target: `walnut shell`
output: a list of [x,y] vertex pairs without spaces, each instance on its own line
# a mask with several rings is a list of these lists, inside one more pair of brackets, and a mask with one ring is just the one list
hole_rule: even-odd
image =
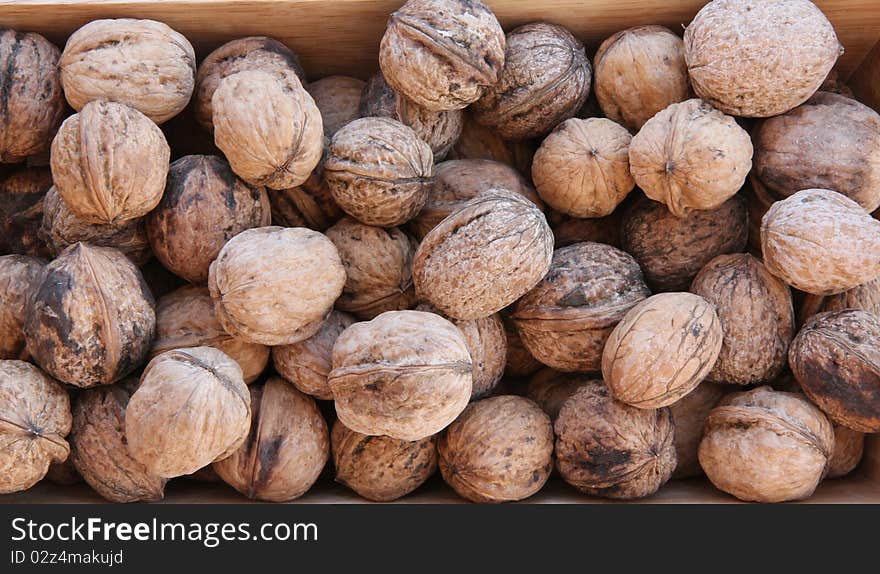
[[713,304],[692,293],[665,293],[652,296],[631,308],[614,329],[608,339],[603,352],[601,366],[604,379],[616,399],[638,408],[651,409],[671,405],[695,389],[713,368],[722,346],[723,330]]
[[555,421],[564,403],[579,389],[594,380],[595,376],[591,374],[575,373],[562,373],[549,368],[544,368],[539,371],[529,380],[526,391],[526,396],[537,403],[551,419]]
[[548,211],[547,218],[554,235],[554,241],[556,250],[576,243],[587,242],[602,243],[616,247],[620,247],[621,210],[618,210],[606,217],[584,219],[571,217],[555,211]]
[[676,453],[677,464],[672,475],[672,479],[681,479],[703,475],[698,458],[698,448],[703,435],[704,424],[710,412],[724,395],[726,387],[705,380],[693,391],[674,404],[670,408],[674,425],[674,441]]
[[359,109],[362,94],[366,85],[363,80],[347,76],[329,76],[308,84],[307,90],[313,98],[321,114],[325,137],[330,138],[343,126],[353,120],[361,117]]
[[278,190],[269,190],[268,195],[271,208],[271,219],[274,225],[286,227],[305,227],[323,232],[345,215],[341,208],[337,205],[328,186],[323,177],[323,163],[327,156],[325,147],[325,152],[320,163],[300,186]]
[[518,193],[492,189],[472,199],[427,234],[416,252],[413,273],[417,297],[429,303],[448,316],[458,319],[474,319],[491,315],[512,303],[535,286],[549,269],[553,251],[553,237],[543,213],[532,203]]
[[65,120],[52,144],[51,166],[54,185],[70,211],[86,223],[103,224],[116,224],[143,216],[157,206],[163,195],[169,165],[170,149],[161,130],[148,118],[135,109],[115,102],[97,101],[86,104],[80,111]]
[[417,311],[389,311],[368,322],[357,323],[347,328],[337,339],[333,349],[333,368],[329,376],[329,386],[334,394],[337,417],[350,429],[369,435],[386,435],[402,440],[419,440],[437,433],[451,423],[467,405],[472,393],[472,364],[465,339],[455,325],[438,315]]
[[698,453],[700,465],[715,487],[742,500],[761,502],[777,502],[807,498],[812,494],[825,472],[834,447],[834,436],[832,425],[822,413],[800,394],[776,391],[764,386],[750,391],[734,393],[727,396],[711,411],[706,421]]
[[0,196],[3,200],[0,204],[0,253],[11,253],[48,258],[52,255],[40,233],[43,215],[43,198],[52,185],[52,178],[50,170],[42,167],[18,169],[0,181]]
[[387,118],[362,118],[353,121],[342,128],[333,136],[324,166],[324,177],[334,200],[347,213],[365,224],[386,227],[397,226],[414,217],[424,206],[434,174],[434,166],[430,147],[418,137],[412,129],[395,120]]
[[65,461],[69,453],[69,445],[65,439],[71,428],[72,421],[68,394],[60,385],[31,364],[16,360],[0,360],[0,437],[0,494],[4,494],[26,490],[41,480],[46,474],[51,463]]
[[594,92],[604,115],[633,131],[637,131],[653,116],[670,105],[687,99],[690,87],[682,39],[664,26],[649,25],[631,28],[618,32],[602,42],[594,57]]
[[369,436],[353,431],[337,420],[333,426],[331,437],[333,459],[336,472],[335,479],[368,500],[379,502],[389,502],[403,497],[417,489],[436,472],[438,464],[436,438],[432,436],[416,441],[405,441],[385,436]]
[[24,326],[28,350],[37,364],[60,381],[79,387],[89,387],[116,382],[140,367],[147,354],[155,332],[155,303],[138,269],[118,250],[81,243],[76,243],[67,248],[53,261],[47,265],[27,302]]
[[799,312],[798,322],[800,326],[815,314],[821,312],[839,311],[845,309],[860,309],[880,317],[880,276],[877,279],[835,295],[826,296],[812,295],[807,294],[803,297]]
[[190,474],[213,462],[231,456],[247,438],[251,420],[251,403],[239,365],[222,352],[211,347],[170,350],[153,358],[144,370],[137,390],[131,397],[125,413],[125,433],[131,455],[153,475],[168,478]]
[[327,425],[314,400],[278,377],[271,377],[265,383],[250,386],[250,396],[252,413],[251,430],[246,441],[228,457],[213,463],[213,468],[224,481],[248,498],[278,502],[288,501],[302,496],[318,478],[329,456],[330,447]]
[[149,215],[147,225],[150,243],[157,258],[167,268],[190,282],[203,284],[207,282],[209,266],[230,239],[246,229],[269,225],[271,221],[271,210],[265,188],[257,186],[250,186],[235,176],[227,162],[217,156],[192,155],[181,158],[171,164],[164,194],[160,203]]
[[586,494],[613,499],[638,499],[654,494],[670,477],[676,464],[676,453],[674,443],[674,425],[669,407],[652,410],[636,409],[613,399],[606,385],[599,379],[583,385],[563,404],[555,423],[557,468],[565,481]]
[[43,261],[28,256],[12,254],[0,257],[0,360],[7,359],[27,360],[29,356],[26,346],[24,328],[26,301],[38,284],[45,265]]
[[438,111],[460,109],[478,100],[486,88],[497,83],[505,62],[505,36],[501,26],[490,9],[481,0],[409,0],[391,15],[380,44],[379,61],[382,72],[392,88],[428,110]]
[[816,295],[829,295],[843,292],[880,276],[880,223],[854,201],[834,191],[817,189],[808,189],[796,193],[785,200],[774,203],[762,220],[761,229],[761,243],[764,262],[769,271],[797,289]]
[[864,450],[865,434],[852,430],[840,425],[833,425],[835,438],[833,453],[828,463],[826,478],[836,478],[844,476],[853,471],[861,461]]
[[238,234],[224,246],[209,269],[209,287],[219,321],[227,332],[246,341],[268,345],[290,344],[308,338],[317,331],[343,289],[346,277],[337,249],[327,237],[317,232],[302,228],[283,228],[270,226],[250,229]]
[[499,162],[514,168],[523,175],[530,176],[532,159],[538,145],[532,140],[513,141],[504,139],[492,129],[482,125],[473,119],[473,114],[465,110],[461,134],[447,155],[447,160],[468,159],[485,159]]
[[69,38],[59,61],[61,82],[67,100],[75,110],[80,111],[88,103],[95,100],[111,100],[137,109],[156,123],[162,123],[178,114],[188,104],[194,88],[196,67],[193,47],[185,37],[161,22],[141,19],[103,19],[92,21],[75,31]]
[[504,376],[516,378],[527,377],[541,369],[543,365],[533,357],[522,341],[513,321],[508,315],[501,315],[507,342],[507,349],[504,372]]
[[579,243],[555,251],[549,272],[536,286],[518,301],[511,316],[525,345],[537,360],[559,371],[568,372],[597,372],[600,368],[603,348],[613,328],[632,307],[649,296],[650,292],[644,282],[640,268],[631,256],[613,247],[597,243]]
[[707,378],[712,381],[744,385],[770,381],[776,378],[787,364],[788,347],[794,335],[794,314],[791,294],[787,285],[769,273],[761,262],[749,254],[720,255],[705,266],[695,278],[690,291],[702,297],[714,305],[723,331],[723,341],[719,356]]
[[549,417],[535,402],[522,397],[507,395],[484,399],[469,405],[438,440],[439,467],[443,478],[461,496],[473,502],[487,502],[496,503],[526,499],[538,492],[546,482],[553,468],[553,428]]
[[781,0],[770,2],[759,0],[713,0],[702,8],[684,32],[685,59],[693,88],[697,95],[725,113],[750,117],[768,117],[783,113],[806,101],[820,86],[843,51],[833,27],[818,7],[809,0]]
[[690,210],[707,210],[717,208],[737,192],[743,185],[752,165],[753,147],[748,133],[738,125],[733,117],[724,115],[702,100],[691,99],[680,103],[672,104],[646,122],[632,140],[629,150],[629,163],[635,182],[649,198],[664,203],[675,216],[682,217]]

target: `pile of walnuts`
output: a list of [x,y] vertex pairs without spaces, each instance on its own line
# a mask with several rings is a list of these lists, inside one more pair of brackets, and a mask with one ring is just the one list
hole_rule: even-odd
[[602,42],[592,59],[579,39],[563,26],[538,21],[507,31],[480,0],[410,0],[390,16],[378,53],[379,72],[361,79],[334,75],[310,82],[294,50],[269,37],[247,37],[222,45],[199,62],[187,38],[161,22],[130,19],[96,20],[75,31],[61,51],[36,33],[0,32],[0,473],[0,493],[25,490],[44,479],[68,484],[81,479],[110,502],[159,501],[169,479],[223,481],[248,498],[285,502],[307,493],[330,464],[334,479],[369,500],[390,501],[411,494],[437,472],[461,496],[476,503],[522,500],[540,491],[553,473],[587,495],[628,500],[652,495],[669,480],[705,474],[715,487],[742,500],[770,502],[807,498],[822,480],[847,474],[860,463],[865,433],[880,433],[880,222],[871,215],[880,205],[880,114],[856,101],[831,72],[842,50],[830,22],[809,0],[712,0],[679,35],[661,26],[625,29]]

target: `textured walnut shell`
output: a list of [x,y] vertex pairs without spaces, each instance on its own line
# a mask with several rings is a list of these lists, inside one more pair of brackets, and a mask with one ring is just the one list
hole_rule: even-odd
[[752,165],[753,146],[748,133],[738,125],[733,117],[725,115],[702,100],[691,99],[684,102],[671,105],[650,119],[633,138],[629,150],[629,163],[635,182],[649,198],[664,203],[674,215],[681,217],[693,209],[700,210],[715,209],[736,193],[743,185]]
[[157,123],[162,123],[176,115],[188,104],[194,88],[196,67],[193,47],[184,36],[163,23],[151,20],[123,19],[103,19],[93,21],[81,27],[69,37],[59,62],[61,83],[67,100],[77,112],[93,100],[110,100],[133,107]]
[[555,421],[564,403],[580,388],[590,383],[595,377],[589,374],[575,373],[562,373],[549,368],[544,368],[538,372],[529,380],[526,391],[526,396],[537,403],[551,419]]
[[65,439],[70,430],[72,421],[68,394],[60,385],[31,364],[16,360],[0,360],[0,495],[28,489],[45,476],[51,463],[67,460],[70,447]]
[[555,211],[548,211],[547,218],[554,235],[554,243],[556,249],[577,243],[586,242],[602,243],[616,247],[620,247],[621,210],[618,210],[606,217],[585,219],[571,217]]
[[132,457],[129,451],[125,434],[125,412],[132,394],[137,390],[138,382],[134,377],[111,386],[89,389],[78,395],[73,406],[73,424],[70,436],[71,460],[82,477],[96,492],[109,501],[120,503],[143,501],[157,501],[163,498],[166,479],[153,475],[139,462]]
[[49,169],[42,167],[18,169],[0,181],[0,232],[0,253],[11,253],[48,258],[52,255],[40,234],[43,214],[42,200],[52,185],[52,177]]
[[335,479],[368,500],[379,502],[389,502],[403,497],[420,487],[437,470],[438,460],[436,438],[432,436],[415,441],[405,441],[385,436],[369,436],[353,431],[337,420],[331,433],[332,453],[336,473]]
[[808,189],[796,193],[785,200],[774,203],[762,220],[761,231],[761,243],[764,262],[769,271],[797,289],[816,295],[829,295],[843,292],[880,276],[880,223],[854,201],[834,191],[817,189]]
[[644,282],[640,268],[631,256],[613,247],[597,243],[579,243],[555,251],[549,272],[536,286],[518,301],[511,316],[526,347],[537,360],[557,370],[567,372],[595,372],[600,369],[603,347],[613,328],[632,307],[649,296],[650,292]]
[[822,312],[839,311],[845,309],[860,309],[880,317],[880,276],[877,279],[835,295],[825,296],[811,295],[807,294],[803,297],[799,312],[798,321],[800,326],[811,317],[817,313]]
[[495,503],[520,500],[530,497],[541,489],[549,477],[553,467],[553,428],[549,417],[535,402],[522,397],[507,395],[489,398],[470,404],[438,440],[439,468],[444,479],[461,496],[473,502],[490,502]]
[[42,260],[22,255],[0,256],[0,359],[16,359],[25,360],[29,358],[24,331],[25,310],[27,299],[38,284],[45,265]]
[[307,85],[307,90],[313,98],[321,113],[325,138],[331,138],[336,131],[346,124],[361,116],[359,109],[362,94],[366,85],[363,80],[347,76],[328,76]]
[[507,315],[501,315],[507,342],[507,352],[505,361],[504,376],[516,378],[527,377],[535,373],[543,367],[543,364],[538,361],[531,354],[524,344],[512,319]]
[[0,162],[13,163],[23,161],[26,157],[42,153],[47,150],[64,114],[65,104],[58,68],[60,50],[43,37],[34,33],[22,33],[9,29],[0,29],[0,68],[4,71],[2,84],[0,84],[0,100],[3,104],[0,110]]
[[24,326],[28,350],[36,363],[60,381],[79,387],[89,387],[118,381],[139,367],[147,355],[155,330],[155,303],[138,269],[118,250],[81,243],[70,246],[45,268],[27,303]]
[[855,469],[862,459],[864,448],[865,434],[852,430],[840,425],[833,425],[835,438],[833,453],[828,463],[826,478],[837,478],[847,475]]
[[512,303],[535,286],[549,269],[553,250],[553,236],[543,214],[535,205],[518,193],[493,189],[479,195],[443,221],[425,236],[415,255],[413,275],[418,299],[429,303],[446,315],[458,319],[474,319],[491,315]]
[[712,259],[721,254],[743,252],[748,238],[748,215],[745,203],[741,197],[735,196],[714,210],[694,210],[682,218],[674,217],[663,204],[641,198],[628,207],[622,215],[621,248],[632,255],[641,267],[647,282],[653,291],[685,291],[700,269]]
[[723,330],[723,341],[719,356],[707,378],[712,381],[745,385],[770,381],[776,378],[786,365],[789,344],[794,336],[794,315],[791,294],[787,285],[769,273],[761,262],[749,254],[719,255],[703,268],[693,281],[690,291],[702,297],[714,305]]
[[466,110],[463,119],[462,133],[447,155],[447,160],[466,159],[485,159],[499,162],[514,168],[526,176],[530,176],[532,159],[538,145],[532,140],[513,141],[504,139],[492,129],[479,123],[473,119],[473,115]]
[[753,390],[728,395],[711,411],[706,421],[698,452],[699,462],[709,479],[717,488],[742,500],[761,502],[777,502],[807,498],[812,494],[825,472],[834,447],[834,435],[832,425],[822,413],[800,394],[774,391],[768,387],[760,387]]
[[684,51],[692,86],[697,95],[726,113],[750,117],[768,117],[783,113],[806,101],[820,86],[843,51],[833,27],[818,7],[809,0],[783,0],[771,2],[760,0],[712,0],[701,9],[684,33]]
[[636,409],[613,399],[606,385],[599,380],[594,380],[582,386],[563,404],[555,423],[557,468],[565,481],[586,494],[615,499],[639,499],[653,494],[670,478],[676,463],[676,453],[674,443],[674,425],[670,410],[666,408],[651,410]]
[[289,501],[302,496],[318,478],[329,456],[330,447],[327,425],[314,400],[278,377],[271,377],[265,383],[251,386],[250,393],[252,416],[250,433],[246,441],[230,456],[213,464],[213,468],[224,481],[248,498],[277,502]]
[[664,26],[649,25],[631,28],[618,32],[602,42],[594,57],[594,93],[605,116],[623,125],[634,132],[639,130],[646,121],[671,104],[687,99],[689,92],[689,82],[682,39]]
[[153,475],[169,478],[192,473],[215,461],[229,457],[246,440],[251,420],[250,399],[238,364],[222,352],[210,346],[168,351],[153,358],[144,370],[137,390],[131,397],[125,412],[125,433],[131,455]]
[[434,166],[430,147],[418,137],[412,129],[395,120],[387,118],[361,118],[346,125],[333,136],[324,166],[324,178],[336,203],[348,214],[366,224],[384,227],[400,225],[415,216],[424,206],[434,174]]
[[455,420],[470,400],[472,388],[472,364],[465,339],[455,325],[436,314],[417,311],[389,311],[368,322],[357,323],[347,328],[337,339],[333,349],[333,368],[329,376],[329,385],[333,393],[337,417],[350,429],[369,435],[386,435],[402,440],[419,440],[437,433]]
[[415,242],[397,228],[385,228],[369,226],[347,217],[335,224],[326,231],[326,235],[337,248],[346,273],[346,282],[341,295],[336,302],[336,308],[353,314],[362,319],[370,319],[385,311],[408,309],[415,305],[415,295],[412,280],[412,261],[416,246]]
[[323,163],[326,158],[326,147],[321,161],[305,181],[300,186],[278,190],[269,190],[268,195],[271,208],[271,218],[274,225],[286,227],[306,227],[322,232],[344,216],[345,214],[335,201],[329,187],[323,177]]
[[670,408],[674,425],[674,440],[677,463],[671,478],[676,479],[688,478],[703,475],[698,459],[698,449],[703,433],[704,424],[710,412],[716,405],[725,393],[725,387],[705,380],[693,391],[674,404]]
[[572,118],[560,124],[544,140],[535,155],[532,165],[532,175],[538,194],[553,209],[574,217],[587,218],[608,216],[632,190],[635,184],[629,168],[629,148],[632,137],[625,128],[605,118],[582,119]]
[[247,384],[254,382],[266,368],[270,355],[270,349],[264,345],[248,342],[234,337],[225,331],[215,313],[213,300],[205,287],[184,286],[160,298],[157,303],[156,320],[156,335],[149,353],[150,359],[169,350],[206,346],[216,348],[238,363],[242,371],[243,380]]
[[397,91],[428,110],[438,111],[460,109],[479,99],[486,88],[495,84],[498,80],[505,62],[505,36],[501,26],[490,9],[481,0],[409,0],[390,16],[379,50],[380,67],[389,84]]
[[147,227],[150,242],[157,259],[167,268],[191,283],[207,283],[209,266],[230,239],[246,229],[269,225],[271,221],[271,208],[264,188],[250,186],[236,177],[227,162],[216,156],[192,155],[183,157],[171,164],[164,194],[160,203],[149,215]]
[[115,102],[97,101],[85,105],[80,112],[71,116],[65,120],[52,143],[51,166],[54,185],[70,211],[87,223],[114,224],[144,216],[158,204],[164,191],[170,156],[170,149],[161,130],[148,118],[135,109]]
[[604,379],[616,399],[638,408],[651,409],[671,405],[695,389],[713,368],[722,346],[723,330],[713,305],[701,297],[688,293],[665,293],[650,297],[630,309],[614,329],[608,339],[602,355],[602,371]]
[[307,338],[315,333],[342,291],[345,281],[345,272],[337,249],[323,234],[303,228],[262,227],[243,231],[226,244],[209,268],[209,287],[219,321],[227,332],[246,341],[268,345],[290,344]]

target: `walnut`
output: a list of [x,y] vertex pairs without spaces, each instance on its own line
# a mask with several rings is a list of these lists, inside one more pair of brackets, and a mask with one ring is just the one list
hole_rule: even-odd
[[613,399],[606,385],[599,379],[582,385],[562,406],[555,423],[557,468],[564,480],[586,494],[615,499],[638,499],[654,494],[670,477],[676,464],[673,421],[669,408],[646,410],[634,408]]
[[357,323],[347,328],[338,338],[333,349],[333,368],[329,376],[329,385],[334,396],[337,416],[350,429],[369,435],[386,435],[402,440],[419,440],[437,433],[453,421],[465,407],[470,399],[472,390],[472,364],[465,339],[455,325],[437,315],[418,311],[389,311],[368,322]]
[[555,211],[548,211],[547,218],[554,235],[554,241],[556,249],[577,243],[588,242],[602,243],[616,247],[620,246],[621,211],[617,210],[611,214],[605,217],[584,219],[571,217]]
[[674,217],[663,204],[642,198],[630,205],[622,214],[621,247],[635,258],[641,267],[648,285],[654,291],[677,291],[686,290],[700,269],[712,259],[722,254],[743,252],[748,236],[748,214],[742,197],[734,196],[715,210],[694,210],[682,218]]
[[505,60],[505,36],[501,26],[490,9],[481,0],[409,0],[391,15],[380,45],[379,61],[382,72],[392,88],[428,110],[438,111],[460,109],[478,100],[486,88],[498,82]]
[[345,272],[337,250],[327,237],[317,232],[302,228],[261,227],[247,230],[237,235],[224,246],[209,269],[209,287],[219,321],[227,332],[246,341],[268,345],[290,344],[307,338],[315,333],[342,291],[345,283]]
[[616,399],[638,408],[651,409],[671,405],[695,389],[713,368],[722,346],[723,331],[713,304],[698,296],[688,293],[664,293],[652,296],[631,308],[613,330],[603,351],[601,367],[604,379]]
[[151,121],[137,110],[115,102],[97,101],[86,104],[80,111],[65,120],[52,144],[51,166],[54,185],[70,211],[86,223],[105,224],[116,224],[143,216],[157,206],[164,191],[170,156],[170,149],[161,130]]
[[461,496],[473,502],[487,502],[496,503],[526,499],[538,492],[546,482],[553,468],[553,428],[549,417],[531,400],[521,397],[507,395],[488,398],[469,405],[438,440],[439,466],[443,478]]
[[529,380],[526,392],[526,396],[535,402],[550,416],[551,420],[555,421],[564,403],[580,388],[589,384],[595,377],[595,375],[579,373],[562,373],[549,368],[544,368],[539,371]]
[[414,491],[436,472],[438,458],[435,437],[431,436],[415,441],[405,441],[385,436],[369,436],[353,431],[337,420],[333,426],[331,436],[333,460],[336,471],[335,479],[365,498],[377,502],[388,502],[401,498]]
[[224,330],[214,311],[214,303],[206,287],[184,286],[160,298],[157,303],[156,320],[156,335],[149,352],[149,359],[170,350],[206,346],[214,347],[238,363],[242,371],[243,379],[246,384],[252,383],[261,375],[268,363],[271,349],[261,344],[249,342],[233,337]]
[[532,168],[532,176],[539,195],[553,209],[574,217],[587,218],[607,216],[621,203],[632,190],[635,184],[629,168],[629,148],[632,137],[625,128],[605,118],[578,119],[573,117],[558,125],[551,134],[546,137],[534,157]]
[[336,204],[329,187],[323,177],[323,164],[326,159],[326,147],[321,161],[305,181],[300,186],[278,190],[269,190],[268,195],[271,208],[271,219],[274,225],[289,227],[305,227],[323,232],[345,215],[341,208]]
[[137,390],[138,382],[136,378],[128,378],[114,385],[86,390],[76,398],[73,408],[73,424],[70,436],[71,456],[74,465],[85,481],[104,498],[110,501],[120,503],[142,501],[157,501],[163,498],[166,479],[153,475],[139,462],[132,457],[127,446],[125,431],[125,412],[132,394]]
[[880,276],[880,223],[854,201],[834,191],[818,189],[808,189],[796,193],[785,200],[774,203],[762,220],[761,231],[761,243],[764,262],[769,271],[793,287],[814,295],[830,295],[840,293],[872,280]]
[[361,116],[359,109],[362,94],[366,85],[363,80],[347,76],[329,76],[308,84],[306,88],[314,100],[321,113],[325,138],[331,138],[339,128]]
[[324,177],[334,200],[347,213],[365,224],[386,227],[397,226],[414,217],[424,205],[434,174],[434,166],[430,147],[418,137],[412,129],[395,120],[384,118],[362,118],[345,125],[333,136],[324,166]]
[[692,85],[697,95],[726,113],[750,117],[766,117],[781,114],[804,102],[817,90],[843,51],[833,27],[817,6],[808,0],[783,0],[772,2],[757,0],[712,0],[701,9],[684,33],[685,57]]
[[44,261],[27,256],[14,254],[0,257],[0,360],[7,359],[27,360],[29,356],[26,346],[25,334],[23,330],[27,297],[31,295],[38,283],[44,268]]
[[845,309],[861,309],[880,317],[880,277],[871,281],[835,295],[827,296],[811,295],[807,294],[803,297],[799,312],[798,323],[802,324],[813,315],[820,312],[839,311]]
[[511,316],[524,343],[532,355],[541,362],[557,370],[567,372],[597,372],[600,368],[603,347],[613,328],[632,307],[650,295],[638,264],[631,256],[613,247],[597,243],[578,243],[555,251],[549,272],[536,286],[518,301]]
[[65,105],[58,68],[60,51],[42,36],[34,33],[22,33],[9,29],[0,29],[0,67],[4,72],[4,79],[0,93],[0,100],[3,104],[0,110],[0,162],[17,163],[47,150],[63,118]]
[[648,197],[665,204],[674,215],[682,217],[692,210],[708,210],[717,208],[732,196],[742,187],[751,168],[753,148],[749,134],[737,124],[734,118],[723,114],[702,100],[691,99],[684,102],[671,105],[650,119],[633,138],[629,150],[629,160],[633,178]]
[[791,294],[787,285],[769,273],[761,262],[749,254],[720,255],[705,266],[695,278],[690,291],[704,298],[715,306],[723,332],[722,348],[717,360],[707,378],[712,381],[744,385],[770,381],[776,378],[787,364],[788,347],[794,335],[794,314]]
[[0,236],[0,253],[14,253],[39,257],[51,257],[49,252],[38,232],[42,219],[42,199],[53,184],[50,170],[43,167],[17,169],[0,180]]
[[37,483],[45,476],[51,463],[67,460],[70,447],[65,439],[70,430],[72,422],[68,394],[60,385],[31,364],[16,360],[0,360],[0,462],[0,495],[25,490]]
[[76,243],[67,248],[53,261],[47,265],[27,302],[24,326],[28,350],[37,364],[55,378],[77,387],[89,387],[118,381],[138,368],[147,355],[155,330],[155,303],[138,269],[118,250],[81,243]]
[[125,412],[125,435],[131,455],[153,475],[169,478],[193,473],[212,462],[231,456],[247,438],[251,420],[251,403],[239,365],[222,352],[211,347],[196,347],[168,351],[153,358],[145,368],[140,380],[141,384],[131,397]]
[[[151,20],[125,19],[104,19],[92,21],[80,28],[69,37],[59,62],[61,83],[67,100],[77,112],[93,100],[112,100],[135,108],[157,123],[162,123],[178,114],[188,103],[194,87],[196,67],[193,47],[184,36],[163,23]],[[129,138],[138,139],[129,133]]]
[[346,273],[346,282],[341,295],[336,302],[336,308],[353,314],[362,319],[371,319],[385,311],[411,308],[415,303],[415,295],[412,280],[412,261],[416,246],[414,241],[397,228],[384,228],[369,226],[347,217],[335,224],[326,231],[326,235],[337,248]]
[[865,438],[865,434],[852,430],[840,425],[833,425],[835,438],[833,452],[828,464],[826,478],[837,478],[847,475],[857,467],[863,456]]
[[165,267],[190,282],[203,284],[207,282],[209,266],[226,243],[233,237],[246,229],[268,225],[272,222],[269,200],[264,188],[257,186],[250,186],[235,176],[230,167],[222,158],[216,156],[190,155],[181,158],[171,164],[164,194],[160,203],[148,216],[147,230],[154,254]]
[[602,42],[594,57],[594,92],[604,115],[633,131],[637,131],[653,116],[670,105],[687,99],[690,87],[682,39],[664,26],[649,25],[631,28],[618,32]]
[[672,475],[672,479],[682,479],[703,475],[698,459],[698,449],[703,433],[704,424],[710,412],[716,405],[725,393],[725,386],[705,381],[698,385],[696,389],[671,406],[671,410],[675,433],[674,440],[677,464]]
[[493,130],[475,121],[472,114],[465,109],[461,134],[447,155],[447,160],[466,159],[485,159],[499,162],[514,168],[525,176],[530,176],[532,159],[538,145],[532,140],[511,141],[503,139]]
[[314,400],[278,377],[271,377],[265,383],[250,386],[250,397],[252,413],[251,432],[245,442],[227,458],[214,462],[213,468],[224,481],[248,498],[277,502],[289,501],[302,496],[318,478],[329,456],[330,447],[327,425]]
[[517,378],[522,377],[527,377],[533,374],[544,366],[533,357],[522,341],[513,321],[508,315],[501,315],[507,342],[507,351],[504,372],[504,376]]
[[823,476],[834,448],[834,436],[832,425],[821,412],[800,394],[774,391],[765,385],[750,391],[734,393],[724,397],[708,416],[698,453],[700,465],[712,483],[718,488],[742,500],[761,502],[777,502],[807,498],[811,495]]
[[417,297],[431,304],[444,314],[457,319],[473,319],[488,316],[511,304],[535,286],[549,269],[553,250],[553,236],[542,212],[532,203],[518,193],[494,189],[483,193],[468,202],[459,210],[445,219],[424,238],[415,255],[413,275]]

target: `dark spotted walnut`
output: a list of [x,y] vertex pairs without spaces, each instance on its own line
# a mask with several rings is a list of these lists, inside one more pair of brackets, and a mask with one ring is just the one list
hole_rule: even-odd
[[45,265],[44,261],[23,255],[0,256],[0,359],[15,359],[26,360],[30,357],[26,347],[24,328],[26,303],[38,284]]
[[676,454],[677,462],[672,479],[683,479],[704,474],[698,462],[698,449],[703,433],[704,424],[710,412],[724,395],[726,387],[705,380],[692,392],[670,406],[674,425]]
[[313,98],[321,113],[325,138],[332,138],[336,131],[346,124],[361,116],[359,109],[362,94],[366,85],[364,81],[360,79],[346,76],[329,76],[308,84],[306,88]]
[[549,368],[544,368],[539,371],[529,380],[525,395],[535,402],[555,421],[564,403],[579,389],[593,381],[596,375],[579,373],[562,373]]

